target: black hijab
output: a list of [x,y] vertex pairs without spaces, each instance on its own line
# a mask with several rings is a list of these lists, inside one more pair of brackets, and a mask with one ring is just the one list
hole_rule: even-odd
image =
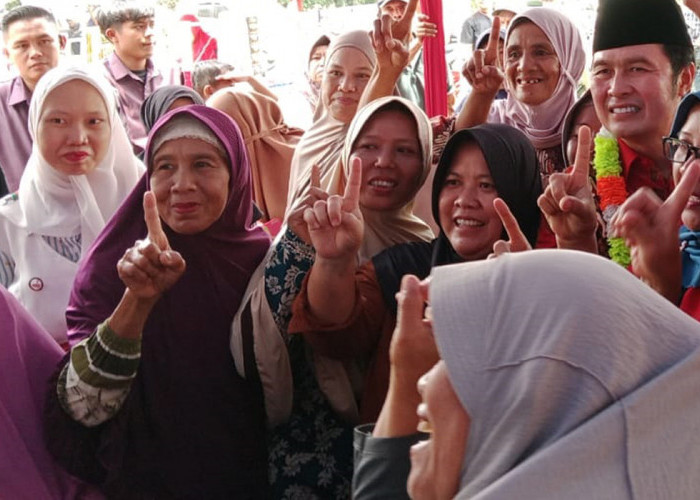
[[157,120],[167,112],[175,100],[182,98],[187,98],[192,100],[192,104],[205,105],[204,101],[200,95],[192,89],[188,87],[179,85],[167,85],[157,89],[145,99],[140,108],[140,118],[149,132]]
[[[397,245],[382,252],[372,259],[385,301],[396,313],[395,293],[399,290],[402,277],[406,274],[413,274],[422,279],[429,276],[431,268],[464,261],[456,252],[442,229],[439,218],[439,197],[455,157],[465,144],[475,142],[481,150],[500,198],[504,200],[516,218],[528,241],[534,246],[539,228],[540,214],[537,201],[542,189],[535,149],[524,134],[511,126],[500,124],[484,124],[471,128],[458,131],[448,141],[437,165],[432,188],[432,214],[440,229],[439,236],[429,243],[414,242]],[[501,238],[507,239],[505,229]]]

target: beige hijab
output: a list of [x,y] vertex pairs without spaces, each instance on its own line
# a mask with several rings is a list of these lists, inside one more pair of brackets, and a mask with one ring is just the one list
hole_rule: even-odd
[[363,263],[390,246],[409,241],[431,241],[434,237],[433,232],[425,222],[413,214],[414,197],[419,188],[423,185],[430,171],[432,154],[432,128],[426,114],[417,106],[409,100],[395,96],[388,96],[376,100],[359,110],[352,121],[346,134],[340,162],[329,172],[328,191],[332,193],[343,193],[347,179],[350,173],[350,159],[354,144],[370,119],[389,105],[396,103],[403,107],[415,120],[423,161],[421,175],[411,199],[403,206],[394,211],[384,211],[380,212],[361,207],[365,225],[364,240],[358,256],[359,262]]
[[[312,165],[316,165],[320,168],[321,178],[321,185],[325,190],[329,185],[331,171],[339,162],[349,124],[337,120],[331,116],[325,104],[326,98],[322,93],[319,99],[316,111],[314,115],[314,122],[304,135],[295,151],[292,161],[287,202],[287,214],[309,190]],[[353,48],[361,51],[367,59],[371,67],[375,67],[375,56],[369,35],[366,31],[359,30],[349,32],[339,36],[330,45],[325,59],[329,62],[335,53],[342,48]]]
[[229,87],[219,91],[208,100],[208,105],[226,113],[237,123],[243,135],[246,145],[250,164],[253,183],[253,194],[255,203],[262,212],[264,221],[284,217],[292,157],[303,134],[303,130],[289,127],[285,124],[280,107],[274,99],[252,90],[241,90],[237,88]]

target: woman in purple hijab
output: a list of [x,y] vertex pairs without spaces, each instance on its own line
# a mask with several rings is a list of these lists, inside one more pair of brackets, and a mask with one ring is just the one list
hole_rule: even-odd
[[100,494],[70,476],[58,467],[47,452],[41,430],[41,419],[44,395],[51,373],[63,355],[63,351],[44,328],[37,323],[8,291],[0,286],[0,380],[0,495],[4,498],[49,498],[53,499],[74,498],[103,498]]
[[231,322],[250,277],[267,250],[270,241],[262,229],[252,227],[251,178],[241,132],[229,117],[214,109],[196,105],[175,109],[161,118],[152,129],[146,150],[147,177],[138,185],[100,235],[77,274],[67,314],[72,351],[58,378],[58,391],[47,423],[55,429],[51,450],[64,466],[79,476],[100,484],[108,495],[123,498],[266,498],[267,468],[264,406],[259,381],[239,377],[228,347]]

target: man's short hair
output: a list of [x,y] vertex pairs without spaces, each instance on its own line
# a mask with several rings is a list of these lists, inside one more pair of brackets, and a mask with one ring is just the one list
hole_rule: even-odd
[[141,5],[135,2],[129,1],[117,1],[99,9],[96,14],[96,19],[102,33],[104,36],[107,29],[121,26],[125,22],[154,17],[154,11],[153,7]]
[[232,71],[234,68],[232,65],[215,60],[198,61],[194,66],[192,74],[192,84],[195,91],[201,95],[205,86],[212,85],[215,81],[216,77],[226,72]]
[[52,13],[47,10],[36,6],[26,5],[14,8],[5,14],[2,19],[1,30],[6,34],[10,26],[15,22],[39,18],[43,18],[56,25],[56,20]]
[[694,48],[685,46],[669,44],[662,44],[663,50],[670,62],[671,66],[673,83],[675,84],[682,70],[689,65],[694,62]]

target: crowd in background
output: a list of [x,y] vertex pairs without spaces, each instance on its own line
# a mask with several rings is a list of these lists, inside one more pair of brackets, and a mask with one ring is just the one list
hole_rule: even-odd
[[0,85],[0,409],[0,498],[334,498],[606,498],[693,499],[700,490],[700,398],[696,397],[700,367],[700,107],[694,45],[700,0],[607,0],[598,5],[593,33],[581,33],[578,21],[552,5],[490,6],[481,1],[461,25],[460,42],[469,48],[456,80],[445,58],[446,27],[437,1],[378,0],[373,21],[358,29],[316,34],[302,54],[303,83],[290,91],[225,60],[226,43],[206,31],[197,16],[183,14],[185,58],[168,67],[156,61],[158,13],[148,5],[123,0],[89,10],[89,22],[111,49],[87,63],[78,22],[62,27],[50,10],[26,4],[7,11],[2,18],[3,51],[15,75]]

